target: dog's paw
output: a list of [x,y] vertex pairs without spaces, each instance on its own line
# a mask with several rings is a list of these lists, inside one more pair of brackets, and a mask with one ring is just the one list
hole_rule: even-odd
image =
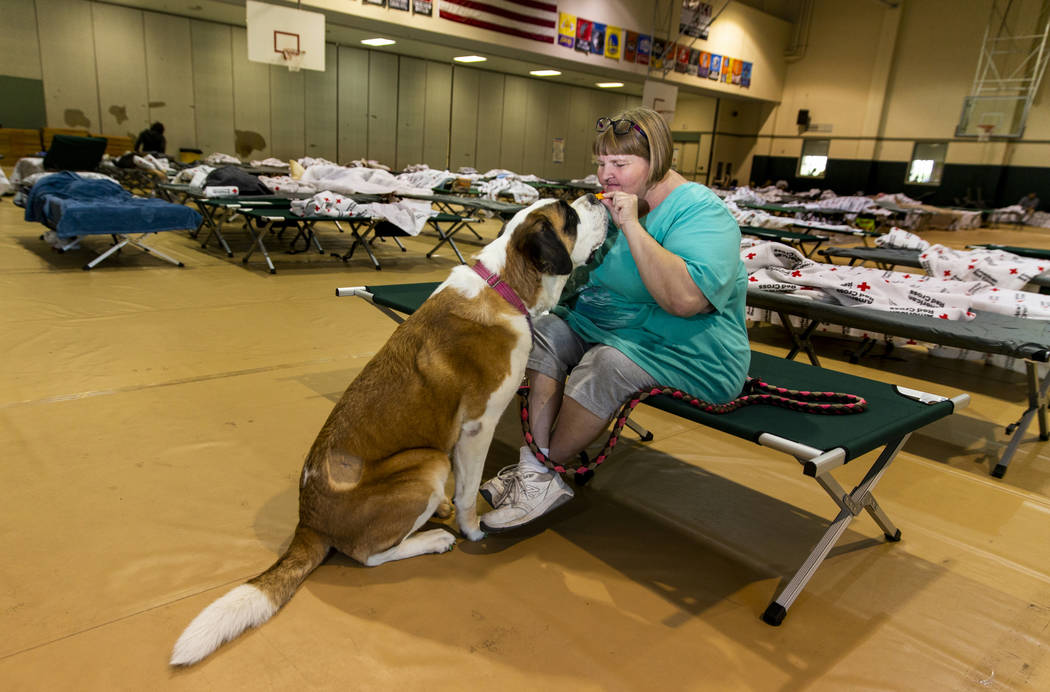
[[486,534],[478,525],[474,527],[469,527],[465,528],[461,527],[461,531],[466,539],[475,542],[479,541],[485,538]]
[[447,499],[446,499],[438,505],[434,512],[434,516],[440,519],[448,519],[452,514],[452,503]]
[[457,538],[454,534],[443,529],[434,529],[420,534],[418,534],[428,542],[425,552],[436,553],[444,553],[452,550],[455,546]]

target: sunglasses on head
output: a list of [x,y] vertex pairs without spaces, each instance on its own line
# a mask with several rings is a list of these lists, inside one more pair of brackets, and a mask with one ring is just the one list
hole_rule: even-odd
[[636,130],[648,141],[648,139],[644,131],[633,121],[626,119],[613,120],[607,117],[602,117],[597,120],[596,127],[596,131],[600,133],[610,129],[617,135],[624,135],[629,133],[632,128]]

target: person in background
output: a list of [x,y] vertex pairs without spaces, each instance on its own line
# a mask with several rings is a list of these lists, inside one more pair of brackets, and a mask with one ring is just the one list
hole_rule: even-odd
[[155,122],[149,128],[142,131],[137,138],[134,148],[135,152],[148,153],[152,154],[157,153],[164,154],[166,149],[166,140],[164,136],[164,125],[159,122]]
[[1021,198],[1018,204],[1024,211],[1024,219],[1026,219],[1032,215],[1036,211],[1037,211],[1040,204],[1040,200],[1035,192],[1031,192]]
[[[740,229],[722,201],[709,188],[689,181],[671,168],[672,140],[669,128],[658,112],[642,107],[597,120],[594,153],[610,219],[609,235],[591,263],[577,270],[569,282],[557,307],[535,320],[534,342],[527,367],[531,429],[537,447],[553,462],[564,465],[601,434],[626,399],[636,391],[658,385],[672,386],[706,401],[726,402],[740,394],[751,360],[745,320],[746,272],[740,257]],[[548,470],[525,445],[516,464],[506,467],[481,487],[481,493],[494,509],[481,517],[481,526],[489,532],[520,527],[569,500],[574,493],[561,476]]]

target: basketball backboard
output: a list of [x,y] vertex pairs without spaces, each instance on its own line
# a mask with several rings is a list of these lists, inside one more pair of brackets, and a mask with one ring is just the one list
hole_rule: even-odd
[[323,14],[247,0],[246,13],[248,59],[252,61],[286,66],[293,70],[304,69],[325,71],[325,49],[324,45],[325,23]]
[[963,111],[956,132],[956,137],[981,137],[985,135],[998,137],[1017,138],[1022,135],[1027,114],[1025,99],[1015,96],[968,96],[964,101]]

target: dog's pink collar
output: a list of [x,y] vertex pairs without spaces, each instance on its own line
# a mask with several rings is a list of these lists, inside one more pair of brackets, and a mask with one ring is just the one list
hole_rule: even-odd
[[531,317],[524,303],[514,290],[507,283],[503,281],[499,274],[490,271],[480,260],[470,267],[493,289],[498,293],[511,305],[524,315],[525,315],[529,323],[530,331],[532,331],[532,322]]

